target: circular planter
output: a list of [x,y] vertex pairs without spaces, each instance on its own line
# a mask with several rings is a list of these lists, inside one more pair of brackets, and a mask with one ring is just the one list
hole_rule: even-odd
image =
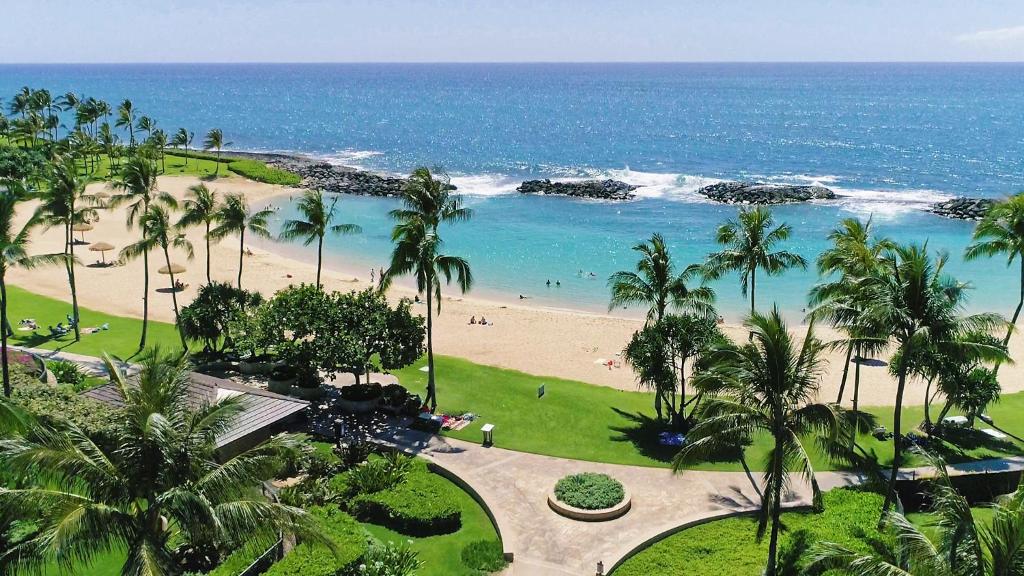
[[239,370],[242,374],[249,375],[262,375],[269,374],[273,369],[275,365],[272,361],[253,361],[241,360],[239,363]]
[[374,412],[382,402],[382,397],[365,400],[349,400],[342,398],[337,398],[336,405],[343,411],[355,414],[365,414]]
[[290,394],[304,400],[314,400],[319,399],[323,392],[321,387],[310,388],[298,386],[292,386]]
[[563,516],[574,520],[590,522],[597,522],[613,520],[626,514],[631,509],[631,496],[628,490],[623,487],[624,493],[623,500],[614,506],[609,508],[594,510],[583,509],[574,507],[558,500],[552,487],[548,494],[547,499],[549,507],[555,512]]
[[296,376],[291,378],[282,380],[268,379],[268,390],[277,394],[290,395],[295,394],[294,390],[295,386],[294,385],[297,380]]

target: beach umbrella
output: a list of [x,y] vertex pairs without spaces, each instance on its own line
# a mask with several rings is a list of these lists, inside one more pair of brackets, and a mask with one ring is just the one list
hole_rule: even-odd
[[158,273],[166,275],[171,274],[179,274],[184,273],[187,269],[183,266],[175,263],[171,263],[170,267],[164,266],[158,269]]
[[114,246],[108,243],[104,242],[98,242],[89,246],[88,250],[96,252],[100,252],[104,264],[106,264],[105,259],[105,252],[111,250],[115,248]]
[[73,231],[81,233],[82,240],[84,243],[84,232],[93,230],[92,224],[84,223],[73,224],[72,229]]

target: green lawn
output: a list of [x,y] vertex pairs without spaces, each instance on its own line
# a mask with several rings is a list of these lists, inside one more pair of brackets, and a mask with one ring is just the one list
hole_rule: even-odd
[[[115,316],[80,307],[80,320],[83,328],[94,327],[109,323],[109,329],[92,334],[83,334],[79,342],[74,342],[73,333],[56,339],[49,337],[47,326],[63,322],[67,324],[66,316],[71,313],[71,304],[62,301],[34,294],[16,286],[8,286],[8,314],[15,331],[10,343],[17,345],[52,349],[88,355],[100,356],[104,351],[125,359],[137,353],[142,321],[138,319]],[[147,345],[160,344],[166,348],[181,348],[174,324],[149,321]],[[19,320],[32,317],[40,327],[34,332],[19,331],[17,327]]]
[[[191,175],[201,177],[213,177],[217,168],[217,162],[209,159],[188,158],[186,163],[186,157],[174,155],[169,151],[166,152],[162,161],[158,160],[157,165],[163,175]],[[105,180],[110,178],[110,161],[108,156],[101,154],[98,166],[89,166],[94,169],[91,177],[96,180]],[[227,163],[221,162],[219,173],[221,177],[232,175],[227,167]],[[119,162],[123,165],[125,158],[120,158]]]

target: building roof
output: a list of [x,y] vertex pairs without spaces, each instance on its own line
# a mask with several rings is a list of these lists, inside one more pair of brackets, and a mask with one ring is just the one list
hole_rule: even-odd
[[[228,397],[241,396],[240,404],[244,407],[228,431],[217,438],[217,446],[222,447],[248,435],[262,430],[284,420],[305,409],[309,405],[306,401],[239,384],[229,380],[192,372],[189,390],[190,404],[195,406],[212,402]],[[83,395],[107,404],[118,407],[123,406],[124,401],[117,387],[112,383],[86,391]]]

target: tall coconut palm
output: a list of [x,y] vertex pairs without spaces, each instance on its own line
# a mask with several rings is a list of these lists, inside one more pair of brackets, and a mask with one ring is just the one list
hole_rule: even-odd
[[185,153],[184,160],[184,165],[188,166],[188,157],[189,147],[191,144],[194,137],[194,133],[189,131],[184,128],[179,128],[171,140],[170,144],[175,147],[182,147]]
[[210,247],[211,239],[210,233],[212,224],[216,221],[219,205],[216,192],[209,189],[204,183],[189,187],[188,196],[184,202],[182,216],[177,224],[178,228],[184,229],[202,224],[205,228],[204,238],[206,246],[206,270],[207,284],[212,284]]
[[154,130],[156,130],[156,121],[149,116],[143,115],[137,121],[136,127],[140,130],[146,132],[148,137],[152,137]]
[[175,324],[178,328],[183,349],[187,349],[187,343],[179,321],[180,315],[176,296],[177,288],[174,270],[170,257],[170,248],[184,252],[187,259],[192,260],[194,253],[193,247],[190,241],[171,224],[169,211],[163,205],[154,203],[150,205],[140,219],[139,225],[143,232],[143,237],[138,241],[125,247],[120,251],[120,256],[126,260],[134,259],[158,248],[162,251],[169,278],[175,320]]
[[361,228],[354,224],[333,224],[339,199],[338,195],[334,196],[329,203],[325,203],[323,192],[319,190],[306,190],[295,207],[304,219],[298,220],[288,220],[284,222],[279,236],[281,240],[289,241],[302,240],[305,247],[317,241],[317,253],[316,286],[321,287],[322,256],[324,239],[328,232],[339,235],[355,234],[361,232]]
[[116,127],[124,128],[128,130],[129,134],[129,147],[134,148],[136,144],[134,135],[135,125],[135,111],[132,102],[125,98],[117,108],[118,118],[115,124]]
[[215,175],[219,175],[219,171],[222,149],[223,147],[232,145],[230,142],[225,142],[222,130],[218,128],[214,128],[208,132],[204,140],[204,151],[216,150],[217,159]]
[[910,576],[914,575],[945,576],[1024,576],[1024,487],[1018,487],[1016,492],[995,502],[991,507],[991,521],[985,524],[976,516],[968,500],[952,486],[945,468],[940,461],[935,467],[938,473],[929,490],[931,508],[926,526],[935,534],[931,537],[901,514],[893,512],[886,517],[886,524],[895,537],[893,542],[894,550],[880,549],[870,543],[865,548],[873,551],[867,554],[836,543],[820,542],[809,550],[809,563],[805,571],[810,574],[834,574],[852,576]]
[[80,340],[81,336],[79,321],[80,320],[75,271],[76,258],[75,253],[74,225],[88,222],[96,217],[93,197],[85,195],[87,181],[79,176],[78,169],[73,159],[69,158],[55,163],[51,171],[49,184],[41,193],[42,222],[48,227],[61,226],[64,231],[64,246],[65,260],[72,301],[72,313],[75,341]]
[[428,382],[426,402],[434,412],[437,406],[436,388],[432,342],[433,317],[434,313],[433,303],[436,302],[436,314],[441,312],[441,280],[450,285],[453,275],[461,292],[465,293],[472,287],[473,278],[470,266],[464,258],[440,253],[443,243],[435,231],[421,218],[397,224],[391,236],[395,244],[390,265],[384,273],[381,283],[381,290],[386,290],[393,278],[411,274],[415,279],[418,292],[425,295],[427,311],[427,352]]
[[231,428],[243,408],[237,398],[204,400],[196,406],[190,387],[189,357],[163,354],[156,350],[142,355],[138,376],[130,379],[109,356],[104,358],[108,372],[124,403],[121,426],[117,427],[111,446],[96,443],[74,424],[59,421],[53,425],[33,424],[0,442],[0,462],[5,472],[24,481],[19,488],[0,487],[0,509],[6,517],[34,519],[40,528],[36,535],[10,548],[1,558],[17,571],[34,572],[51,563],[69,575],[112,549],[124,550],[126,559],[119,572],[125,576],[175,576],[182,570],[171,543],[179,543],[186,548],[214,546],[223,549],[243,534],[273,543],[279,530],[324,542],[305,511],[259,498],[259,484],[277,473],[285,457],[295,454],[301,441],[293,435],[280,435],[224,461],[218,460],[215,439]]
[[453,189],[446,174],[442,172],[436,175],[425,167],[419,167],[412,172],[402,193],[402,208],[392,210],[389,215],[398,222],[391,233],[395,246],[392,254],[391,265],[381,278],[381,289],[385,290],[395,276],[410,274],[415,276],[419,292],[424,293],[427,299],[428,398],[432,409],[436,409],[436,388],[432,346],[432,297],[437,299],[437,312],[440,313],[441,301],[440,295],[441,285],[439,275],[443,275],[449,284],[454,273],[463,294],[471,288],[473,280],[469,264],[462,258],[440,254],[443,243],[438,230],[441,224],[450,224],[469,220],[473,214],[472,210],[464,207],[461,196],[450,193]]
[[6,273],[10,270],[18,268],[29,269],[44,265],[53,265],[65,262],[65,254],[49,254],[30,256],[28,252],[31,231],[42,222],[43,214],[37,209],[23,225],[17,226],[19,203],[27,197],[24,187],[14,180],[0,185],[0,340],[0,365],[2,365],[3,391],[6,398],[11,396],[11,388],[7,352],[9,332],[8,306],[9,302],[6,285]]
[[[1015,258],[1020,260],[1019,298],[1002,345],[1008,346],[1012,334],[1024,305],[1024,194],[1018,194],[994,204],[983,219],[977,224],[972,237],[973,242],[966,248],[965,255],[966,260],[974,260],[981,257],[1006,256],[1007,266],[1013,265]],[[998,363],[994,369],[998,371]]]
[[757,536],[759,540],[770,530],[766,575],[776,576],[782,497],[791,473],[798,470],[811,487],[815,506],[821,508],[821,495],[809,456],[803,444],[810,437],[830,442],[839,436],[842,420],[835,406],[815,402],[823,369],[823,343],[814,336],[812,323],[800,345],[790,334],[776,307],[767,315],[754,313],[745,323],[753,336],[751,342],[739,347],[723,346],[712,352],[707,369],[694,376],[693,385],[709,397],[700,410],[700,422],[688,433],[688,442],[673,460],[673,470],[678,472],[691,463],[708,459],[735,450],[739,439],[750,438],[760,433],[769,435],[774,443],[766,461]]
[[632,248],[642,256],[635,266],[636,271],[619,271],[611,275],[608,281],[611,292],[609,311],[617,307],[633,304],[648,305],[647,322],[656,322],[661,320],[669,306],[700,315],[710,315],[714,312],[711,307],[715,296],[713,290],[706,286],[688,287],[687,283],[701,272],[701,266],[694,264],[677,273],[664,239],[661,234],[654,233],[649,240],[639,243]]
[[895,487],[902,455],[902,405],[907,378],[919,372],[928,354],[947,352],[963,357],[970,355],[990,361],[1007,358],[1001,347],[975,342],[965,336],[974,333],[988,333],[1005,325],[1005,321],[996,314],[962,315],[968,286],[946,275],[943,270],[948,256],[941,254],[933,260],[929,255],[927,245],[898,245],[886,254],[878,273],[870,279],[866,288],[868,307],[863,311],[866,321],[871,325],[884,327],[895,350],[890,362],[890,370],[897,378],[893,423],[894,453],[883,511],[883,520],[895,498]]
[[[176,200],[169,194],[157,191],[158,172],[154,163],[148,159],[136,154],[126,162],[118,179],[111,183],[114,189],[120,191],[111,200],[110,207],[127,206],[126,226],[133,229],[152,204],[156,202],[172,208],[176,206]],[[143,252],[144,291],[143,296],[143,318],[139,349],[145,348],[148,324],[149,269],[148,252]],[[147,233],[143,229],[142,236]]]
[[777,244],[788,239],[792,233],[792,227],[784,223],[776,226],[771,211],[763,207],[740,208],[737,219],[729,221],[719,227],[716,234],[716,241],[725,248],[720,251],[709,255],[705,267],[707,276],[717,278],[729,272],[739,272],[741,280],[741,292],[745,297],[749,291],[751,315],[755,312],[756,300],[756,277],[759,269],[769,276],[776,276],[791,268],[806,268],[806,260],[798,254],[783,250],[773,251]]
[[269,207],[265,209],[253,212],[242,194],[228,194],[216,214],[217,226],[208,233],[213,240],[219,241],[233,234],[238,234],[240,246],[237,285],[240,290],[242,286],[243,263],[245,251],[245,235],[247,231],[256,237],[267,238],[271,236],[268,225],[269,218],[273,213],[273,209]]
[[161,172],[166,172],[165,154],[164,153],[168,143],[168,139],[166,133],[161,129],[155,129],[150,135],[147,141],[154,149],[158,154],[161,164]]

